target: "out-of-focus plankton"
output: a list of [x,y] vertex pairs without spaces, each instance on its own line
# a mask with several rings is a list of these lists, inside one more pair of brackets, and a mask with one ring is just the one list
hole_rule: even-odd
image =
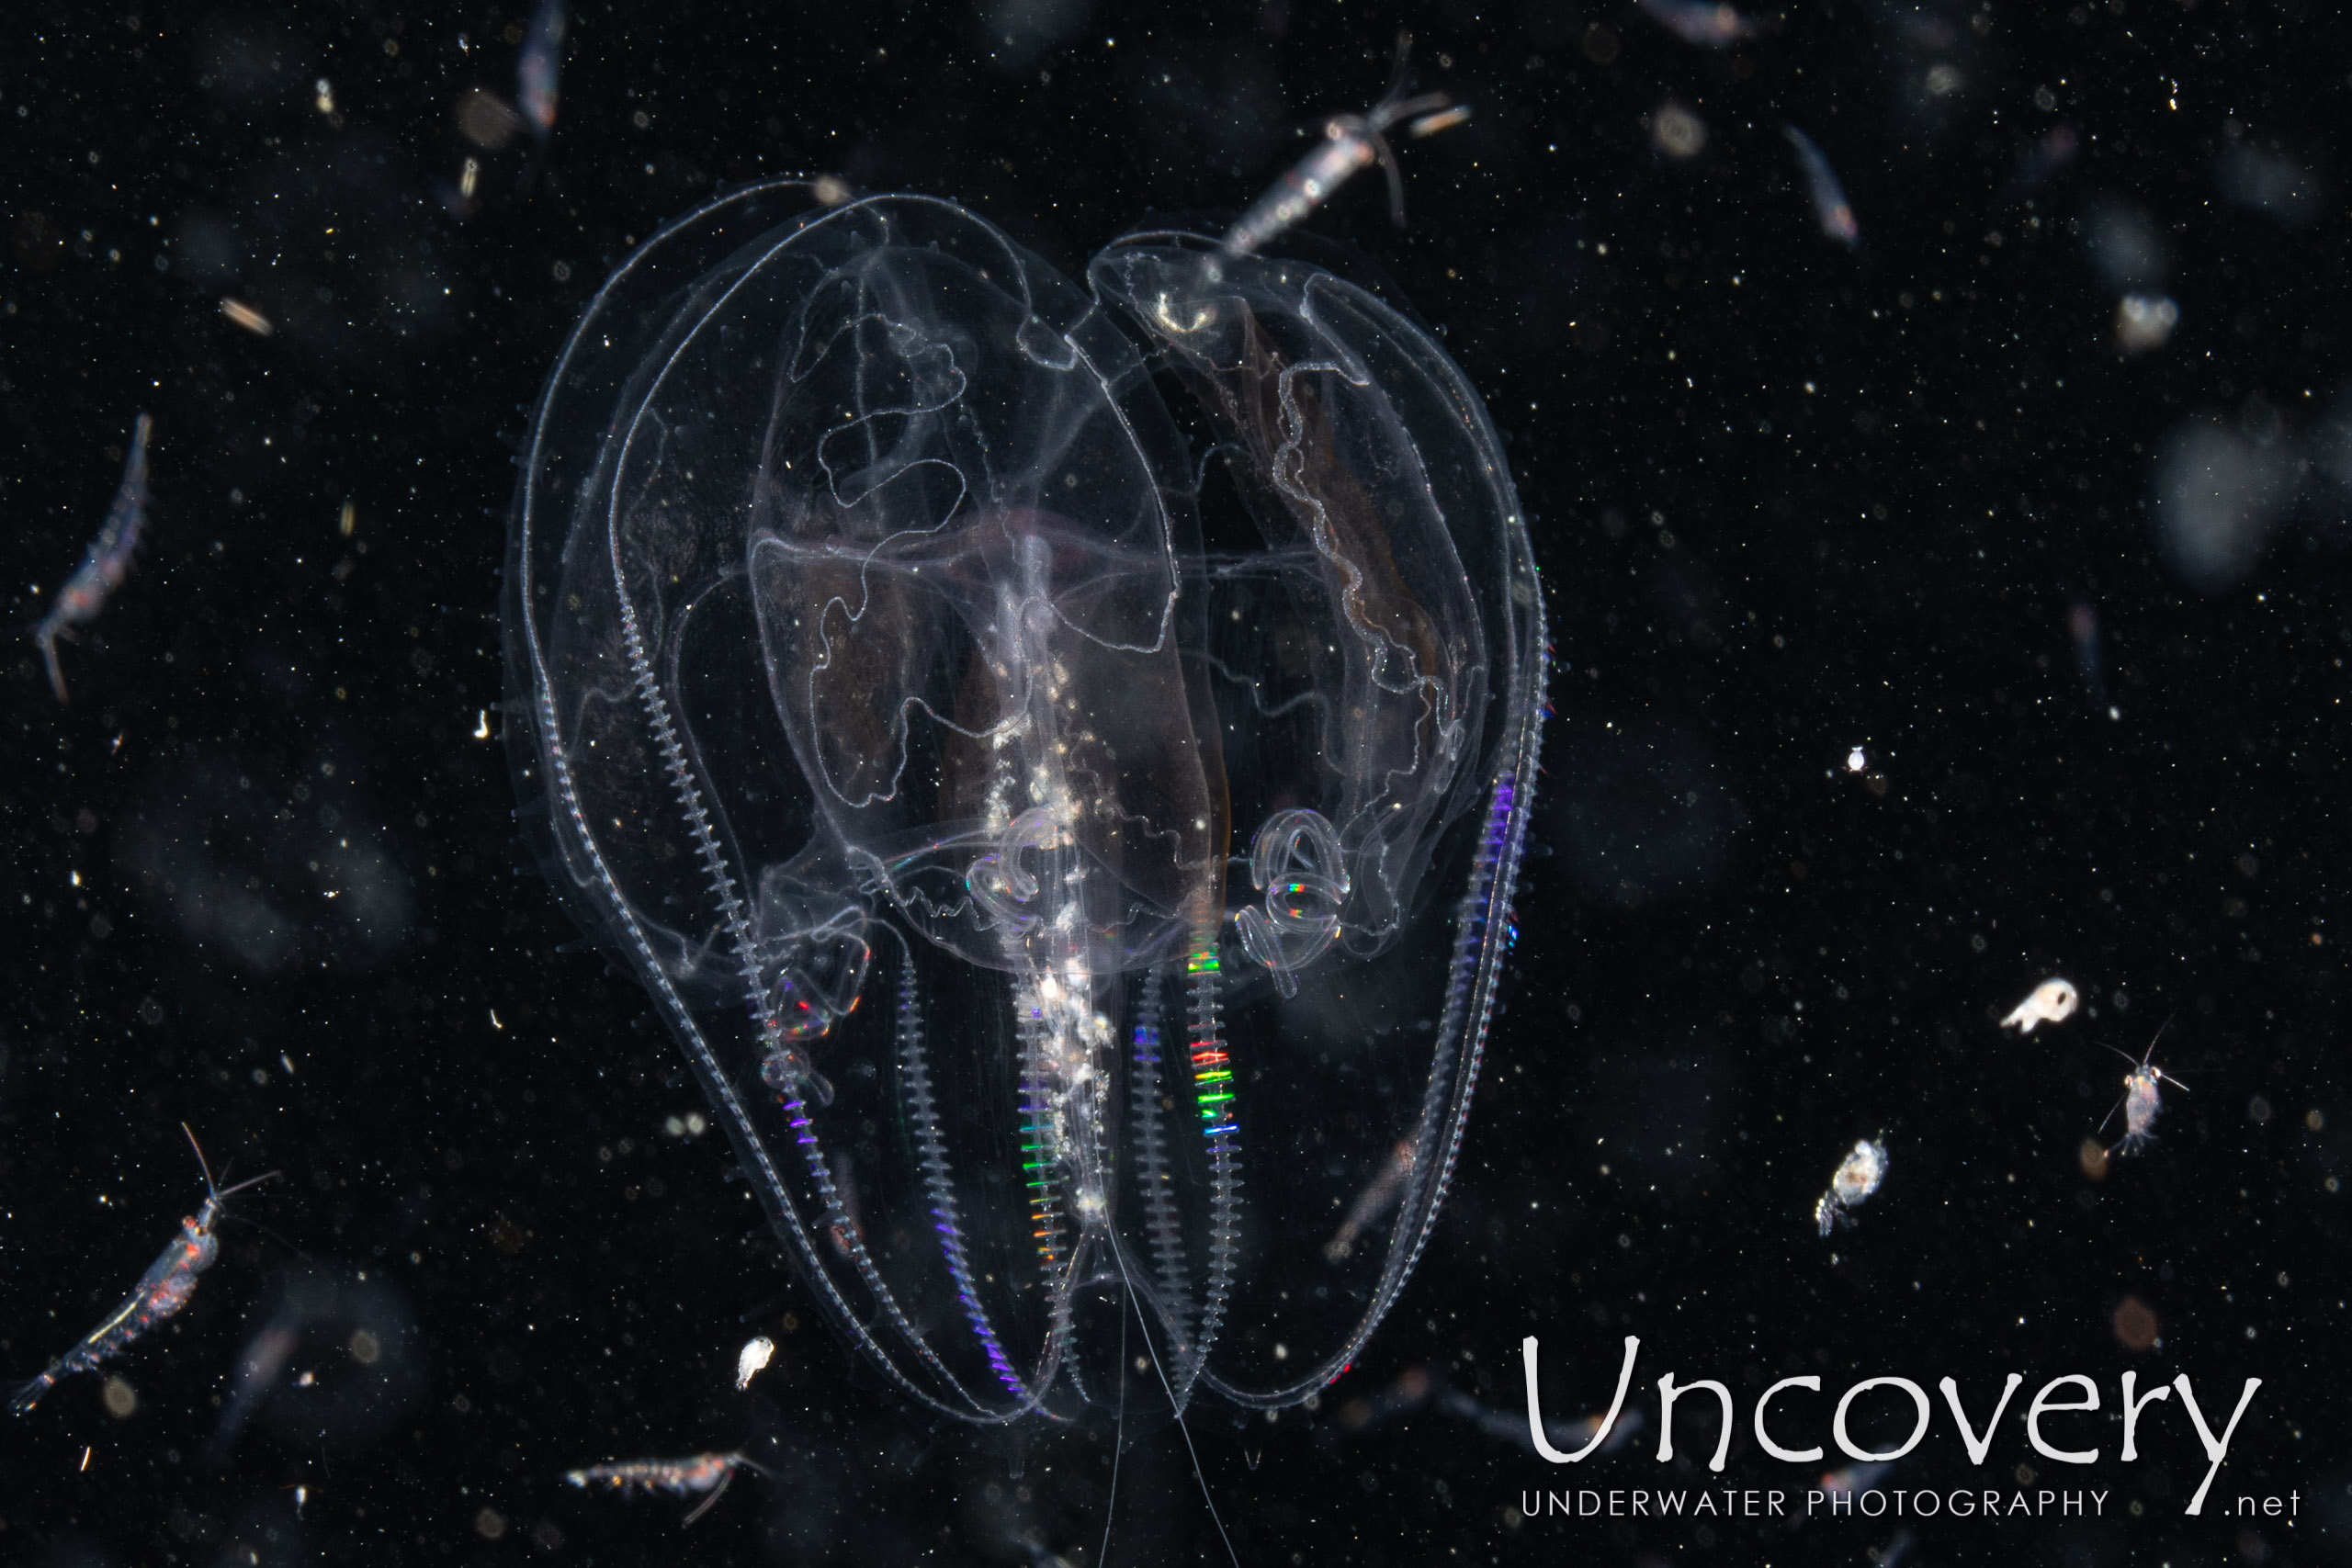
[[1703,48],[1724,49],[1756,35],[1757,24],[1730,5],[1702,0],[1640,0],[1641,10],[1688,43]]
[[2131,293],[2120,299],[2116,318],[2116,339],[2119,348],[2127,354],[2147,353],[2161,347],[2168,341],[2181,316],[2177,303],[2167,296]]
[[1882,1143],[1864,1138],[1848,1153],[1833,1175],[1830,1188],[1815,1205],[1815,1217],[1821,1235],[1826,1237],[1838,1223],[1851,1223],[1850,1211],[1869,1198],[1882,1183],[1887,1168],[1887,1153]]
[[2079,995],[2075,986],[2064,978],[2052,977],[2041,984],[2001,1021],[2001,1028],[2018,1028],[2021,1033],[2030,1034],[2041,1022],[2057,1023],[2073,1015],[2079,1006]]
[[1783,125],[1784,134],[1795,152],[1816,209],[1817,220],[1824,234],[1851,248],[1859,243],[1859,224],[1849,200],[1825,153],[1805,133],[1792,125]]
[[[2125,1093],[2119,1106],[2126,1117],[2125,1135],[2108,1150],[2109,1156],[2137,1154],[2154,1135],[2150,1128],[2161,1111],[2160,1084],[2168,1083],[2186,1091],[2186,1086],[2150,1063],[2155,1043],[2153,1039],[2146,1054],[2135,1060],[2118,1049],[2117,1054],[2133,1066],[2123,1080]],[[2100,1125],[2113,1119],[2113,1109]]]

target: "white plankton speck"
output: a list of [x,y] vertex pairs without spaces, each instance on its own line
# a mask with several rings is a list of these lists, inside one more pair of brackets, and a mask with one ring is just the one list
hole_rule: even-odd
[[1887,1167],[1886,1148],[1876,1141],[1861,1139],[1843,1159],[1833,1176],[1830,1189],[1818,1201],[1814,1214],[1821,1235],[1827,1236],[1838,1222],[1851,1223],[1849,1211],[1868,1199],[1882,1184]]
[[770,1364],[775,1349],[773,1340],[763,1336],[752,1338],[742,1347],[739,1354],[736,1386],[741,1390],[746,1389],[754,1376]]
[[1863,748],[1856,745],[1850,750],[1846,760],[1846,765],[1849,773],[1860,773],[1867,766],[1867,761]]
[[2028,1035],[2041,1022],[2057,1023],[2071,1016],[2079,1005],[2079,995],[2074,985],[2063,978],[2053,977],[2040,985],[2000,1022],[2002,1028],[2016,1028]]

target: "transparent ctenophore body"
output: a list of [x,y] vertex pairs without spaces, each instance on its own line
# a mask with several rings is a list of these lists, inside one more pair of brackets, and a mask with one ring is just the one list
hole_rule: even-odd
[[1216,1396],[1250,1407],[1295,1404],[1339,1376],[1396,1298],[1421,1251],[1456,1159],[1504,952],[1542,714],[1544,636],[1538,582],[1507,469],[1482,404],[1429,335],[1364,290],[1301,262],[1221,255],[1197,236],[1130,235],[1094,257],[1082,288],[954,203],[899,195],[820,206],[800,184],[778,181],[718,199],[646,244],[604,288],[561,355],[540,405],[514,520],[507,620],[524,814],[575,915],[634,966],[676,1034],[798,1266],[835,1319],[906,1394],[976,1421]]

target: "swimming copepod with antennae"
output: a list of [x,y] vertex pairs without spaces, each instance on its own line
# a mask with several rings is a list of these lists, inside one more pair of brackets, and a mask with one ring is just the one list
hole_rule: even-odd
[[1405,220],[1401,177],[1385,133],[1393,126],[1407,122],[1408,133],[1418,140],[1459,124],[1470,117],[1468,107],[1455,105],[1442,92],[1406,96],[1406,67],[1411,38],[1406,33],[1398,39],[1396,78],[1385,96],[1363,115],[1336,115],[1325,121],[1325,142],[1297,164],[1241,216],[1221,243],[1221,252],[1227,256],[1251,254],[1305,218],[1355,174],[1376,162],[1387,174],[1392,220],[1401,228]]
[[[2125,1093],[2118,1107],[2125,1112],[2126,1133],[2120,1140],[2108,1150],[2109,1156],[2136,1154],[2154,1136],[2150,1129],[2161,1110],[2159,1084],[2169,1083],[2187,1091],[2187,1086],[2151,1064],[2154,1048],[2165,1031],[2161,1027],[2143,1057],[2135,1059],[2111,1045],[2108,1047],[2133,1066],[2123,1080]],[[2112,1108],[2101,1124],[2102,1130],[2114,1114]]]
[[222,1190],[216,1185],[205,1156],[191,1130],[182,1122],[204,1175],[209,1196],[196,1216],[182,1219],[182,1229],[139,1280],[132,1292],[93,1331],[18,1390],[12,1402],[17,1412],[29,1412],[56,1382],[71,1373],[96,1369],[138,1337],[183,1309],[194,1292],[199,1275],[214,1262],[219,1248],[214,1232],[229,1197],[280,1174],[273,1170]]
[[774,1473],[739,1451],[704,1453],[683,1459],[616,1461],[569,1472],[564,1478],[574,1486],[607,1485],[617,1491],[661,1490],[683,1496],[694,1492],[709,1494],[684,1517],[684,1525],[691,1526],[713,1507],[729,1485],[738,1468],[745,1468],[771,1477]]

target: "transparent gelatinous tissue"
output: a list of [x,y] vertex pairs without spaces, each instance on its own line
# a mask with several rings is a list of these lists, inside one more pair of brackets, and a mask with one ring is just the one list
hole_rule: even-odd
[[909,195],[822,204],[786,181],[726,196],[649,243],[605,287],[562,355],[541,403],[516,505],[507,617],[524,814],[576,916],[633,965],[675,1032],[796,1261],[835,1319],[907,1394],[981,1421],[1216,1396],[1250,1407],[1296,1403],[1340,1374],[1396,1297],[1425,1243],[1456,1159],[1499,973],[1543,712],[1544,616],[1525,527],[1485,408],[1430,334],[1367,291],[1301,261],[1221,255],[1197,236],[1129,235],[1093,258],[1083,288],[956,204]]

